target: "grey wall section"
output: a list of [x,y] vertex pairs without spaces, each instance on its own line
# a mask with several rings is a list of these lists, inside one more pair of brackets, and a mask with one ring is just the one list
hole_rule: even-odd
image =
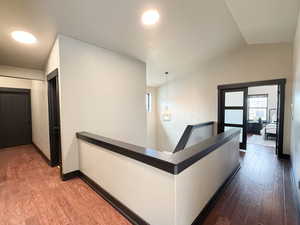
[[146,82],[146,68],[145,63],[120,54],[73,39],[63,36],[59,36],[59,64],[61,131],[62,157],[63,159],[63,173],[79,169],[79,158],[77,142],[75,133],[81,131],[86,131],[107,137],[134,144],[144,146],[146,145],[146,109],[145,104]]
[[[291,139],[291,153],[293,168],[294,173],[297,184],[300,180],[300,17],[299,15],[298,25],[294,45],[294,70],[293,103],[293,108],[292,106],[293,114],[292,118]],[[298,188],[298,185],[296,185],[296,189],[298,190],[298,200],[300,200],[300,192]]]
[[161,86],[158,90],[158,136],[157,140],[158,148],[166,150],[174,149],[186,125],[210,121],[217,121],[217,86],[223,84],[257,81],[285,78],[287,78],[286,91],[285,120],[284,153],[290,153],[290,124],[291,112],[290,108],[292,92],[291,90],[292,84],[292,44],[264,44],[262,45],[251,45],[234,52],[225,56],[219,57],[205,64],[200,66],[198,71],[169,82],[169,107],[172,114],[172,121],[168,122],[163,122],[161,116],[161,112],[164,106],[166,91],[166,86]]

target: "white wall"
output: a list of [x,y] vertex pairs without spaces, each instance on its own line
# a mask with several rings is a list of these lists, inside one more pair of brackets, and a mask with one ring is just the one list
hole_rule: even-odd
[[0,75],[0,87],[13,88],[30,89],[32,88],[32,81],[27,79],[23,79],[7,77],[4,77]]
[[157,88],[155,87],[147,87],[147,93],[150,93],[151,95],[152,100],[151,105],[151,112],[147,112],[147,147],[155,149],[157,149],[157,107]]
[[293,108],[292,106],[293,112],[292,120],[291,135],[291,155],[293,167],[296,183],[296,188],[295,188],[298,192],[298,197],[300,200],[300,192],[297,185],[300,180],[300,115],[300,61],[300,15],[299,15],[297,32],[296,35],[294,45],[294,72],[293,101]]
[[47,140],[44,141],[43,139],[48,138],[46,135],[41,135],[45,132],[42,131],[48,127],[44,125],[46,124],[41,124],[41,118],[45,116],[48,112],[43,110],[43,106],[42,108],[40,104],[43,102],[43,97],[44,97],[40,91],[39,90],[40,88],[37,89],[37,85],[43,84],[43,81],[16,78],[6,77],[1,77],[0,75],[0,87],[17,88],[31,89],[31,102],[32,124],[32,139],[35,144],[41,149],[48,158],[50,158],[50,153],[48,149],[43,143],[47,143]]
[[79,169],[79,160],[77,146],[76,132],[83,131],[91,132],[96,134],[141,146],[146,146],[146,109],[145,104],[146,82],[146,68],[144,63],[126,56],[73,39],[63,36],[59,36],[59,42],[60,86],[61,138],[63,161],[63,172],[65,173]]
[[31,99],[32,113],[32,140],[35,145],[43,152],[48,159],[50,159],[50,153],[49,134],[48,111],[48,100],[46,82],[44,81],[32,81]]
[[37,80],[44,80],[44,72],[41,70],[30,69],[17,67],[10,66],[4,65],[0,65],[0,76],[14,77],[17,78],[23,78]]
[[[138,161],[108,150],[104,148],[79,140],[80,166],[80,170],[134,212],[152,225],[188,225],[192,223],[218,189],[239,164],[239,137],[237,136],[224,144],[177,175],[170,174],[164,171],[145,164]],[[207,176],[207,171],[209,171],[210,176]],[[180,152],[175,154],[181,154]]]
[[48,114],[47,99],[47,90],[45,81],[25,79],[6,77],[0,76],[0,87],[18,88],[31,89],[31,102],[32,124],[32,139],[33,143],[37,145],[46,156],[50,159],[49,138]]
[[59,71],[60,67],[60,41],[59,36],[58,36],[55,42],[49,55],[45,70],[44,77],[46,81],[46,76],[53,71],[58,68]]
[[287,78],[286,91],[285,121],[284,152],[289,153],[290,146],[289,142],[290,130],[290,114],[292,75],[292,46],[289,44],[267,44],[265,45],[251,45],[225,56],[219,57],[200,67],[198,71],[194,73],[172,81],[169,84],[169,107],[172,114],[172,121],[168,122],[163,122],[161,116],[161,112],[165,103],[166,85],[163,86],[158,89],[158,131],[157,144],[159,149],[165,150],[174,149],[186,125],[209,121],[217,121],[217,85],[235,83],[274,79]]
[[237,136],[217,149],[206,156],[196,163],[191,166],[175,177],[176,211],[175,210],[176,220],[176,225],[188,225],[192,223],[215,193],[229,176],[239,165],[239,137]]
[[80,170],[91,178],[113,196],[145,220],[152,225],[175,225],[175,176],[162,170],[158,169],[122,155],[112,152],[100,147],[79,140],[80,158]]
[[268,86],[263,86],[249,87],[248,90],[248,95],[266,94],[268,95],[268,107],[267,116],[267,120],[269,120],[269,110],[272,109],[277,109],[278,97],[278,86],[276,85],[270,85]]
[[[37,145],[46,156],[50,159],[48,121],[47,95],[47,89],[45,85],[46,83],[44,80],[44,72],[42,71],[15,67],[5,66],[0,66],[0,87],[18,88],[31,89],[31,101],[32,123],[32,139],[33,143]],[[12,78],[14,77],[21,77],[19,78]]]
[[43,74],[44,81],[32,81],[31,101],[32,107],[32,139],[34,144],[38,146],[41,151],[50,159],[50,154],[49,131],[48,96],[48,92],[46,76],[51,72],[57,68],[59,69],[59,40],[57,39],[54,44],[49,56],[45,70]]

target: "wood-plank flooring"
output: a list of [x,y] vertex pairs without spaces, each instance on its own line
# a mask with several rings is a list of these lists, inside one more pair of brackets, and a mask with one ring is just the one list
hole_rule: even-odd
[[293,197],[292,187],[290,173],[290,164],[288,160],[278,160],[274,153],[274,148],[266,147],[260,145],[250,144],[248,146],[247,153],[241,153],[241,169],[232,182],[226,189],[214,208],[206,219],[203,225],[300,225],[299,216],[296,207],[295,199]]
[[78,178],[64,182],[60,180],[58,168],[50,168],[36,151],[32,145],[3,149],[0,150],[0,225],[127,225],[131,224],[109,204],[99,196],[82,181]]
[[[60,180],[58,168],[50,168],[32,146],[21,146],[12,148],[0,150],[0,225],[126,225],[131,224],[111,206],[78,178],[64,182]],[[299,220],[291,189],[290,164],[288,160],[278,160],[274,154],[271,148],[254,145],[249,145],[246,154],[241,153],[242,168],[225,191],[205,221],[203,225],[299,225]]]

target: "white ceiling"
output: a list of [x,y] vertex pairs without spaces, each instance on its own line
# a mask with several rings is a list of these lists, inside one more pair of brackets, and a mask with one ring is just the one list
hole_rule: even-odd
[[288,42],[292,42],[294,38],[296,25],[297,21],[300,2],[299,0],[225,0],[241,32],[248,44],[275,43]]
[[[169,71],[171,76],[185,75],[197,68],[200,63],[244,45],[245,41],[224,0],[191,0],[187,1],[177,0],[168,0],[164,1],[158,0],[77,0],[51,0],[47,1],[33,0],[7,0],[1,2],[0,13],[0,64],[39,69],[43,69],[57,33],[69,36],[134,57],[147,63],[147,83],[152,86],[159,85],[164,81],[162,73]],[[23,30],[33,33],[38,39],[38,45],[26,45],[20,44],[11,39],[10,34],[12,30]],[[146,27],[141,24],[140,18],[143,12],[151,8],[157,8],[160,13],[160,22],[152,27]],[[289,27],[290,33],[294,33],[296,21],[285,20]],[[279,2],[283,5],[287,2],[295,2],[295,0],[271,0]],[[255,0],[246,0],[250,3]]]

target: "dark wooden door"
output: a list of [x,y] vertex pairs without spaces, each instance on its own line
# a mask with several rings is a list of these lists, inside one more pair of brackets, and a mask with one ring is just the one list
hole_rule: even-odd
[[49,125],[50,143],[51,165],[54,166],[61,166],[61,147],[60,126],[60,112],[59,93],[59,89],[58,70],[56,69],[51,73],[47,76],[48,84],[48,92],[49,114]]
[[30,90],[24,89],[0,88],[0,148],[4,148],[9,147],[21,145],[30,144],[32,143],[31,113]]
[[283,141],[284,123],[284,117],[285,99],[285,85],[283,84],[279,85],[278,84],[277,107],[277,111],[276,132],[276,153],[281,159],[283,156]]

